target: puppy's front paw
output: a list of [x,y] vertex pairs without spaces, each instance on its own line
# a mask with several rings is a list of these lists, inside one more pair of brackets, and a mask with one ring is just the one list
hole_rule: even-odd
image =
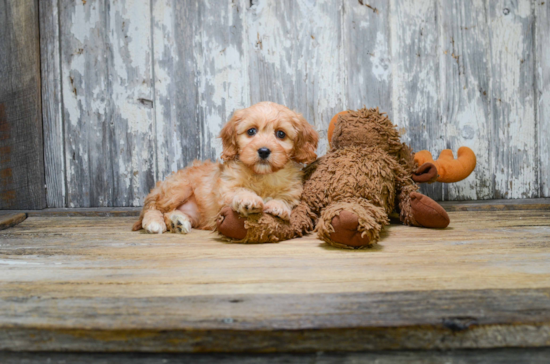
[[232,205],[232,209],[237,212],[244,216],[246,216],[250,214],[259,213],[262,211],[264,206],[262,198],[261,198],[253,193],[248,193],[246,194],[239,194],[234,197]]
[[190,232],[192,227],[191,223],[187,215],[177,211],[174,211],[165,215],[171,233],[177,233],[186,234]]
[[156,234],[161,234],[167,230],[166,225],[164,221],[163,216],[161,212],[157,210],[151,210],[146,212],[143,218],[142,225],[145,230],[149,233]]
[[277,216],[286,221],[290,220],[291,209],[289,208],[288,204],[282,201],[278,200],[269,200],[264,206],[264,212],[268,213],[274,216]]

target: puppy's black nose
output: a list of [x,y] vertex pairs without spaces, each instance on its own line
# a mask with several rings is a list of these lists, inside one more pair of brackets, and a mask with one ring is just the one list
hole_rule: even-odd
[[258,153],[261,159],[267,159],[269,156],[271,152],[270,149],[266,148],[267,147],[263,147],[259,149],[258,148]]

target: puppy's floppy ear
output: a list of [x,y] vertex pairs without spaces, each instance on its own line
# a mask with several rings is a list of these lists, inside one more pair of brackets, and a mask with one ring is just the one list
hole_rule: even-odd
[[296,162],[308,164],[316,160],[317,157],[316,152],[319,136],[315,130],[305,119],[301,114],[296,113],[296,115],[293,120],[297,129],[297,134],[294,145],[294,154],[293,158]]
[[229,161],[235,159],[238,153],[238,146],[236,138],[237,136],[236,127],[239,121],[243,118],[244,114],[244,110],[236,110],[231,119],[225,124],[220,133],[219,137],[222,139],[223,149],[221,157],[224,161]]

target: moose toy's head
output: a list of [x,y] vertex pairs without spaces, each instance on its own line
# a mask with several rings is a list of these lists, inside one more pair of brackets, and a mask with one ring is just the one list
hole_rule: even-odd
[[353,146],[368,147],[377,147],[391,154],[398,154],[402,148],[402,144],[399,138],[399,134],[395,126],[389,119],[385,113],[380,113],[378,109],[369,109],[365,108],[355,111],[350,110],[342,112],[334,116],[330,123],[328,135],[332,150]]

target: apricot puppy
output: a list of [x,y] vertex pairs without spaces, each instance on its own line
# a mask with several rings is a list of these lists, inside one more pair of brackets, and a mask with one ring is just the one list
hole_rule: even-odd
[[191,166],[176,172],[157,184],[146,198],[139,220],[133,225],[133,230],[145,229],[148,233],[162,233],[168,230],[179,233],[188,233],[192,228],[205,229],[214,229],[216,216],[222,207],[229,206],[235,211],[245,216],[252,213],[265,212],[288,221],[292,208],[298,204],[302,189],[302,165],[315,161],[318,136],[316,132],[301,115],[284,106],[269,102],[262,102],[245,109],[237,110],[221,131],[220,136],[223,142],[222,163],[207,161],[203,162],[195,161]]

